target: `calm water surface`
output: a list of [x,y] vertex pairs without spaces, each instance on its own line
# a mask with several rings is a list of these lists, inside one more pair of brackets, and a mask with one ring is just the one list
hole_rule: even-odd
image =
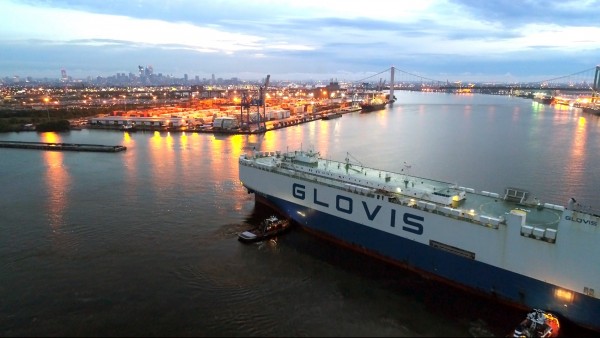
[[[223,136],[208,134],[84,130],[58,134],[29,132],[0,134],[0,140],[36,141],[124,145],[129,148],[121,154],[0,149],[0,336],[466,336],[502,336],[509,333],[525,314],[328,244],[297,229],[280,238],[259,244],[243,245],[236,240],[237,234],[272,213],[255,202],[239,183],[237,157],[253,146],[268,151],[315,147],[324,156],[342,161],[347,156],[368,166],[398,171],[410,164],[411,174],[444,180],[475,189],[502,193],[507,185],[526,189],[545,202],[564,205],[570,197],[599,209],[600,119],[574,108],[541,105],[525,99],[500,96],[411,93],[396,92],[398,99],[393,108],[368,114],[352,113],[331,121],[316,121],[259,135]],[[562,333],[592,336],[589,332],[565,323]]]

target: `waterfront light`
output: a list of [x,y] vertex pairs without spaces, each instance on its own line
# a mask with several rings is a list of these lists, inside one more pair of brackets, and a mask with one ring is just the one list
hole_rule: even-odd
[[47,116],[48,120],[50,120],[49,113],[49,111],[47,105],[50,99],[47,97],[46,97],[43,99],[46,105]]

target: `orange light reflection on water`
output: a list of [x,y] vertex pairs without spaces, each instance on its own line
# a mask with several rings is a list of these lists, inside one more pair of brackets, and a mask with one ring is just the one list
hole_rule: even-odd
[[123,145],[127,147],[128,146],[132,145],[134,142],[135,141],[131,138],[131,134],[127,131],[126,130],[123,134]]
[[566,182],[581,182],[585,181],[583,177],[585,165],[585,153],[587,137],[587,132],[586,127],[587,121],[585,117],[579,117],[576,128],[573,133],[571,151],[569,154],[570,160],[569,158],[568,166],[563,174],[566,176]]
[[52,132],[45,132],[40,134],[41,138],[40,142],[55,143],[60,143],[61,141],[60,135],[58,133]]
[[137,196],[135,193],[137,186],[137,182],[136,178],[137,170],[136,166],[137,162],[137,152],[132,150],[135,146],[135,140],[127,130],[123,134],[123,146],[127,147],[128,150],[123,154],[123,165],[125,169],[126,181],[126,185],[128,189],[128,193],[130,197]]
[[170,188],[170,180],[175,173],[176,165],[173,165],[174,157],[174,151],[172,147],[173,141],[172,136],[168,133],[163,137],[159,131],[155,131],[149,141],[151,144],[149,148],[149,152],[150,160],[149,164],[152,168],[151,172],[153,176],[152,181],[153,182],[152,186],[156,188],[160,192]]
[[[47,198],[46,196],[49,223],[53,230],[58,230],[65,224],[64,219],[64,212],[68,203],[68,191],[70,184],[70,176],[64,162],[64,153],[60,151],[43,151],[44,162],[46,166],[45,179],[47,190]],[[54,143],[61,143],[60,134],[49,132],[41,134],[41,142]]]
[[257,148],[257,150],[266,151],[275,151],[278,146],[276,143],[277,140],[274,133],[272,132],[266,132],[262,137],[261,143],[262,143],[260,148]]
[[173,141],[173,137],[170,132],[167,132],[166,137],[165,136],[167,146],[171,149],[172,149],[174,140]]
[[[242,135],[214,135],[212,139],[202,139],[208,141],[211,148],[210,153],[215,155],[208,159],[201,159],[204,161],[209,161],[210,165],[210,171],[201,175],[211,176],[215,183],[214,190],[217,194],[230,195],[244,192],[243,188],[239,183],[238,166],[237,162],[241,154],[245,152],[248,141],[247,137]],[[245,201],[239,198],[233,198],[234,203],[233,207],[235,211],[239,211],[243,209]],[[233,210],[225,209],[222,205],[217,205],[218,212],[223,214],[231,212]],[[265,144],[261,144],[265,139],[258,141],[256,146],[257,150],[264,149]]]
[[[207,159],[210,161],[210,172],[206,173],[203,173],[203,175],[210,176],[211,180],[218,175],[224,177],[232,177],[231,168],[227,165],[228,161],[224,161],[225,156],[224,151],[225,146],[224,143],[229,139],[226,136],[214,135],[214,139],[211,143],[211,148],[210,154],[214,154],[211,159]],[[215,184],[214,190],[218,194],[222,194],[226,193],[225,180],[214,180]],[[228,212],[223,207],[219,205],[217,207],[221,213]]]
[[[188,137],[185,131],[181,133],[180,138],[181,149],[187,149],[189,145],[189,142]],[[182,154],[184,153],[183,151]]]
[[199,173],[196,166],[197,164],[195,161],[199,160],[199,157],[194,155],[201,153],[200,146],[205,140],[200,138],[200,135],[196,133],[190,133],[182,132],[179,136],[178,140],[174,140],[176,145],[177,141],[179,150],[174,153],[178,156],[179,163],[177,170],[177,178],[182,182],[193,182],[198,181]]
[[[322,121],[319,132],[318,130],[319,137],[316,136],[311,139],[316,139],[320,141],[320,144],[314,144],[315,150],[320,151],[322,148],[324,153],[327,149],[327,142],[334,139],[331,134],[330,129],[331,125],[335,127],[337,120],[331,121]],[[308,146],[314,146],[312,144]],[[316,134],[316,130],[315,133]]]
[[[245,141],[243,135],[229,135],[225,136],[215,136],[211,144],[212,149],[211,153],[216,154],[220,154],[220,156],[216,156],[211,159],[211,168],[214,173],[220,172],[222,173],[226,173],[226,177],[237,177],[237,165],[229,165],[231,161],[236,162],[243,150]],[[264,143],[261,149],[265,147]]]
[[242,135],[236,135],[232,137],[231,138],[231,149],[234,159],[238,159],[241,154],[241,151],[243,147],[244,141],[244,139]]

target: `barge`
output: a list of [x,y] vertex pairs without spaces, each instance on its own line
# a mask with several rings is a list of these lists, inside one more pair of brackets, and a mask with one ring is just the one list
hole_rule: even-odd
[[76,151],[99,152],[119,152],[127,150],[126,146],[117,145],[108,145],[86,144],[60,143],[34,142],[16,141],[0,141],[0,148],[36,149],[39,150],[64,151]]

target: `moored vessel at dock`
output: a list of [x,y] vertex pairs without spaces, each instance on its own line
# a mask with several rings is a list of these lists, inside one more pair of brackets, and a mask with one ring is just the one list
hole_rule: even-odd
[[388,97],[381,93],[373,93],[363,100],[359,105],[362,112],[369,112],[376,111],[384,109],[389,102]]
[[318,152],[301,150],[290,152],[257,152],[239,157],[239,175],[242,183],[257,200],[274,208],[311,233],[383,260],[522,308],[544,308],[585,327],[600,330],[597,318],[600,308],[600,270],[595,261],[600,254],[599,214],[571,198],[565,206],[540,201],[525,190],[509,187],[502,193],[479,191],[447,182],[367,167],[350,161],[350,155],[344,162],[321,158]]
[[376,111],[384,109],[387,103],[385,102],[372,101],[365,103],[361,103],[362,112],[369,112]]
[[342,113],[338,111],[333,111],[335,112],[330,112],[325,114],[320,118],[323,120],[330,120],[342,117]]
[[387,103],[387,102],[379,98],[374,98],[367,101],[360,103],[361,111],[364,112],[371,112],[380,110],[384,109]]

